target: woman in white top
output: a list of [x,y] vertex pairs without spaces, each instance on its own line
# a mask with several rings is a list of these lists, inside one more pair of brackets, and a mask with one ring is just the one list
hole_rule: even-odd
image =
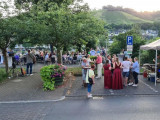
[[[91,92],[92,90],[92,84],[95,84],[95,79],[94,81],[95,75],[94,73],[95,65],[92,65],[90,70],[88,72],[88,76],[85,77],[87,77],[86,82],[88,85],[88,95],[87,93],[88,98],[91,98],[92,96]],[[93,79],[92,80],[92,83],[89,82],[89,78]]]

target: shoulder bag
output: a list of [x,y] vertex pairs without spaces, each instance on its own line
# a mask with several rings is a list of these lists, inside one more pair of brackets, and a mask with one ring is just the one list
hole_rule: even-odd
[[88,80],[90,85],[94,84],[93,83],[93,79],[89,77],[89,70],[88,72]]

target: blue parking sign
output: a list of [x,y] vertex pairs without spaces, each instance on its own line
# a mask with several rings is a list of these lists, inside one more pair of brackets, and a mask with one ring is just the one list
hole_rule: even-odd
[[127,36],[127,45],[133,45],[133,36]]

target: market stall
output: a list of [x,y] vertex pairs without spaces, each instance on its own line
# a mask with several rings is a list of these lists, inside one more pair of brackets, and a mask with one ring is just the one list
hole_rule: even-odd
[[155,78],[155,87],[156,85],[157,75],[156,70],[157,72],[157,50],[160,50],[160,39],[158,40],[157,40],[151,43],[144,45],[140,46],[140,50],[155,50],[156,51],[155,58],[155,62],[154,66],[156,67],[154,67],[155,71],[154,70],[155,74],[154,72]]

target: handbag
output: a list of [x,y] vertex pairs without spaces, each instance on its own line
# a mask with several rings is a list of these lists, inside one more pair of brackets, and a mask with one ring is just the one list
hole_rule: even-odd
[[93,83],[93,79],[89,77],[89,70],[88,72],[88,80],[90,85],[94,84]]
[[26,73],[25,69],[21,67],[21,71],[22,75],[25,75]]

